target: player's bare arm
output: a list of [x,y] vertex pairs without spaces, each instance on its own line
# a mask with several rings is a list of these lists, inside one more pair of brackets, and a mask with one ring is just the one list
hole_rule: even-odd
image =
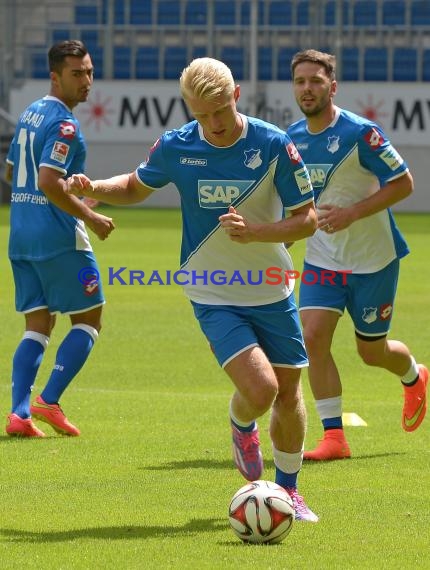
[[111,205],[124,205],[142,202],[153,192],[153,189],[148,187],[140,182],[137,178],[135,173],[121,174],[105,180],[91,180],[83,174],[75,174],[68,178],[66,182],[66,191],[71,194],[92,198]]
[[38,184],[39,189],[44,193],[50,202],[67,213],[84,221],[87,226],[102,240],[106,239],[115,227],[112,218],[103,215],[95,212],[75,196],[65,192],[66,182],[61,176],[60,172],[54,169],[46,167],[41,167],[39,171]]
[[5,178],[7,182],[11,183],[13,178],[13,165],[9,163],[6,163],[5,174]]
[[344,208],[328,204],[318,206],[318,227],[327,233],[333,233],[344,229],[348,227],[354,222],[360,219],[367,217],[384,210],[404,199],[412,193],[413,189],[413,179],[411,173],[407,172],[405,174],[390,182],[375,193],[367,198],[350,206]]
[[219,217],[221,225],[229,236],[231,240],[239,243],[262,242],[292,242],[309,237],[317,230],[317,216],[314,204],[315,203],[311,202],[290,211],[291,216],[285,219],[272,223],[251,223],[232,207],[229,208],[229,212]]

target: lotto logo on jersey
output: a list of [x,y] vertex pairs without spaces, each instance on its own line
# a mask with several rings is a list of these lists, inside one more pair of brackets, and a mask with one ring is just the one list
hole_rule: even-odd
[[287,152],[292,163],[297,164],[301,162],[301,157],[294,143],[289,143],[286,147]]
[[302,168],[294,172],[294,173],[297,184],[300,191],[302,195],[312,191],[312,186],[310,177],[307,168]]
[[390,169],[394,171],[402,165],[404,161],[394,148],[391,145],[380,154],[380,158],[388,165]]
[[50,158],[62,164],[65,164],[70,148],[70,146],[60,141],[55,141],[51,154]]
[[223,208],[230,205],[250,188],[255,181],[250,180],[241,181],[235,180],[218,180],[214,181],[210,180],[199,180],[198,185],[199,205],[203,208]]
[[390,318],[392,314],[393,309],[392,304],[385,304],[380,307],[380,316],[381,320],[386,320]]
[[372,128],[365,136],[364,138],[368,145],[374,149],[378,148],[385,142],[383,136],[378,131],[376,128]]
[[332,164],[307,164],[307,166],[309,173],[312,185],[315,188],[323,188],[325,185],[328,173],[332,166]]
[[60,126],[60,137],[68,139],[73,139],[75,135],[76,131],[76,128],[74,124],[69,122],[62,122]]

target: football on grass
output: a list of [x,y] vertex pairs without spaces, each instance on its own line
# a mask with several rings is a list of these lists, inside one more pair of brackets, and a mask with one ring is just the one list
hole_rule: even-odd
[[273,544],[281,542],[290,533],[294,520],[295,513],[292,500],[287,492],[280,486],[270,481],[258,480],[241,487],[232,498],[229,508],[229,520],[231,527],[237,536],[244,542],[257,544],[262,543]]

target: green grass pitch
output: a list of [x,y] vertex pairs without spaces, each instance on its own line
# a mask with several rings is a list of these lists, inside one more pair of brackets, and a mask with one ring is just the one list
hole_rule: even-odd
[[[429,568],[430,487],[429,416],[416,433],[406,434],[400,427],[402,392],[398,380],[382,370],[366,368],[356,356],[352,326],[347,315],[341,321],[333,347],[344,382],[344,411],[357,413],[368,423],[368,427],[345,427],[354,454],[351,460],[322,464],[305,464],[298,483],[311,508],[320,516],[319,524],[296,523],[287,539],[279,546],[245,546],[234,536],[228,525],[227,510],[231,497],[244,481],[232,465],[227,407],[232,390],[228,377],[218,368],[179,285],[108,285],[108,267],[142,270],[178,270],[181,221],[177,210],[103,209],[115,218],[117,229],[105,243],[91,237],[99,261],[107,299],[101,335],[87,364],[61,399],[68,417],[83,431],[80,438],[61,438],[46,426],[47,438],[43,440],[16,440],[4,434],[5,419],[10,407],[10,377],[12,354],[22,335],[23,318],[14,311],[12,279],[7,254],[8,208],[0,209],[0,344],[0,414],[2,425],[0,439],[0,567],[53,570],[128,569],[308,569],[312,570]],[[430,270],[428,261],[430,216],[396,215],[413,252],[403,262],[391,336],[406,341],[419,361],[430,363],[429,332],[430,298]],[[68,328],[68,319],[59,318],[36,383],[35,392],[42,387],[50,370],[58,343]],[[313,446],[321,433],[305,373],[303,377],[309,420],[307,444]],[[260,420],[262,445],[266,460],[265,478],[273,481],[274,471],[268,434],[268,416]],[[298,242],[291,251],[296,267],[300,270],[304,245]]]

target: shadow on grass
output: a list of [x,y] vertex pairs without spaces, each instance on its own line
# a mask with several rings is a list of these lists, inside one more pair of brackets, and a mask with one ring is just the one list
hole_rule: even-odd
[[[155,471],[162,471],[166,469],[228,469],[235,468],[232,459],[219,460],[213,459],[197,459],[193,460],[187,460],[169,461],[159,465],[138,467],[142,470]],[[353,455],[350,459],[341,460],[347,463],[364,460],[405,455],[408,452],[391,451],[371,454],[365,454]],[[330,463],[334,461],[304,461],[303,466],[315,466]],[[273,459],[265,459],[265,469],[274,468]],[[334,463],[338,464],[339,460]]]
[[364,454],[354,455],[350,458],[335,461],[331,460],[323,461],[317,461],[307,460],[303,462],[303,466],[308,467],[313,467],[320,466],[323,464],[334,464],[338,465],[340,461],[346,464],[357,462],[355,461],[374,459],[378,459],[386,457],[390,457],[406,455],[408,452],[391,451],[389,452],[385,452],[369,454]]
[[163,471],[167,469],[228,469],[234,466],[232,458],[227,460],[206,459],[198,459],[194,460],[187,460],[171,461],[158,465],[141,467],[138,469],[146,470]]
[[229,526],[225,520],[221,519],[193,519],[182,526],[141,526],[99,527],[76,529],[72,529],[65,531],[42,531],[38,532],[4,528],[0,528],[0,542],[48,543],[61,542],[69,542],[72,540],[93,539],[98,540],[115,540],[144,539],[199,534],[203,532],[225,531]]

